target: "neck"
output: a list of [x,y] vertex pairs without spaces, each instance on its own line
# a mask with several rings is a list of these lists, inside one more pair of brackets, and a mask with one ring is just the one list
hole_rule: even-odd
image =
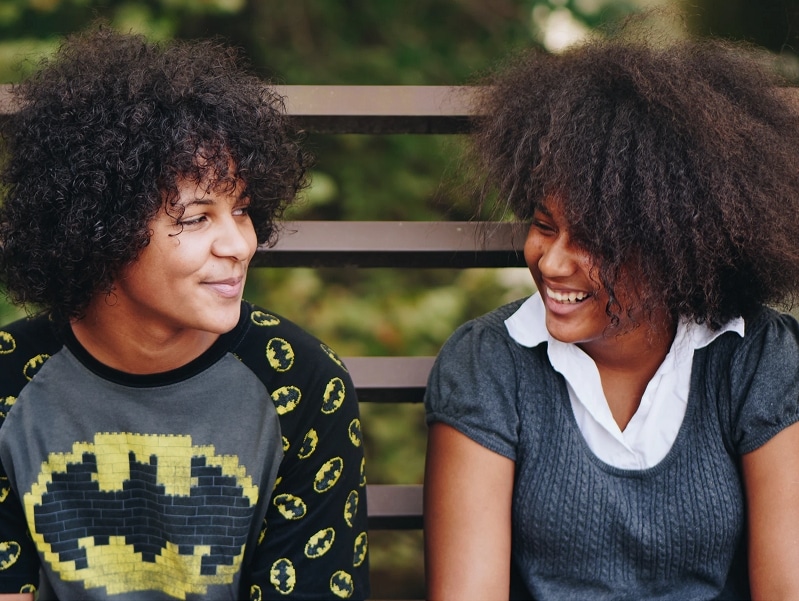
[[641,325],[634,330],[617,336],[612,345],[606,345],[595,348],[590,347],[582,349],[594,360],[598,370],[606,400],[613,416],[620,429],[624,430],[638,408],[647,386],[668,354],[676,332],[676,322],[672,320],[663,320],[660,328]]
[[128,316],[122,307],[108,304],[103,296],[92,301],[83,318],[71,322],[71,328],[77,340],[95,359],[111,368],[131,374],[148,374],[164,372],[182,367],[206,352],[219,337],[217,333],[188,329],[170,330],[154,327]]

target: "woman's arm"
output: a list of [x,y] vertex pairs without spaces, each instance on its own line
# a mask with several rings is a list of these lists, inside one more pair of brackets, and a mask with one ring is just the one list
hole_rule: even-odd
[[432,423],[429,431],[424,492],[424,522],[427,598],[436,601],[444,599],[470,600],[509,599],[511,536],[511,514],[514,468],[513,461],[485,448],[450,426],[440,423]]
[[761,447],[743,456],[743,469],[748,511],[749,565],[752,599],[799,599],[799,423],[795,423],[782,431]]

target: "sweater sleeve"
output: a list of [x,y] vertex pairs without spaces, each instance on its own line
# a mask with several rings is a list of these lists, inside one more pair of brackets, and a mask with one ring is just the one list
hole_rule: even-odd
[[[270,314],[269,318],[282,323],[267,347],[266,361],[260,360],[254,368],[260,370],[269,365],[270,352],[292,359],[263,378],[276,405],[281,424],[284,454],[270,498],[260,538],[251,567],[243,576],[244,592],[254,599],[304,599],[367,598],[369,594],[367,520],[364,456],[358,403],[353,383],[343,363],[331,349],[283,318]],[[280,341],[280,349],[272,345]],[[255,354],[247,353],[247,361]]]
[[[10,458],[3,451],[2,437],[6,430],[0,426],[0,454],[2,458],[0,465],[0,593],[35,592],[39,581],[39,557],[30,535],[22,506],[14,486],[13,465]],[[60,344],[53,337],[51,329],[44,318],[34,319],[23,319],[0,328],[0,424],[4,423],[7,412],[11,410],[23,388],[33,376],[36,370]]]
[[519,421],[516,405],[518,388],[515,364],[510,341],[502,323],[490,323],[483,317],[462,325],[442,347],[430,375],[425,398],[428,423],[441,422],[451,426],[486,448],[515,461],[519,427]]
[[730,379],[732,397],[737,410],[733,426],[733,443],[740,454],[748,453],[760,447],[782,430],[799,420],[799,325],[793,317],[766,309],[753,323],[752,331],[746,333],[743,343],[732,359]]

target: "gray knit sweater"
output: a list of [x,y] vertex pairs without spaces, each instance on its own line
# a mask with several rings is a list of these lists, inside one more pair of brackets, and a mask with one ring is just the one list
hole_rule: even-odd
[[725,334],[694,355],[687,412],[672,449],[658,465],[644,470],[622,470],[603,463],[589,450],[574,419],[563,378],[549,364],[545,342],[532,349],[512,341],[503,323],[523,301],[514,302],[460,327],[442,349],[430,378],[426,402],[429,422],[438,421],[453,426],[477,442],[517,463],[513,502],[512,579],[520,597],[568,599],[669,599],[745,598],[749,596],[745,541],[745,509],[739,457],[761,446],[782,429],[799,420],[799,325],[793,318],[765,308],[746,322],[746,336]]

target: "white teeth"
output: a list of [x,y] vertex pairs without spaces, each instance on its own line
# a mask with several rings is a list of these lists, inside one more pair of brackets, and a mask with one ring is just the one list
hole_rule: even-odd
[[547,296],[558,302],[565,303],[577,303],[583,301],[591,295],[585,292],[574,292],[564,293],[556,292],[548,288],[546,290]]

